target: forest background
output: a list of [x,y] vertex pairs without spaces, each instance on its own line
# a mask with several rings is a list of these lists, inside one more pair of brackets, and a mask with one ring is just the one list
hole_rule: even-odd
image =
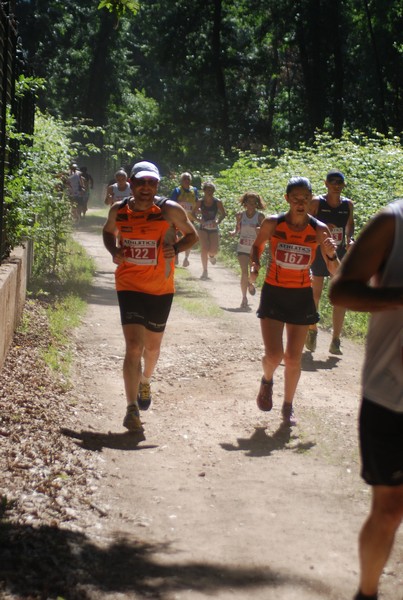
[[[79,0],[16,0],[16,16],[23,51],[33,77],[20,80],[18,93],[34,92],[38,100],[34,137],[22,149],[22,164],[9,177],[6,192],[8,227],[11,247],[29,234],[36,243],[35,272],[57,274],[65,258],[70,225],[68,208],[59,195],[56,179],[72,160],[87,166],[96,183],[91,201],[102,202],[104,190],[116,169],[146,158],[157,163],[163,175],[161,193],[169,194],[183,169],[192,172],[197,186],[206,178],[215,180],[218,195],[224,202],[228,215],[222,226],[222,257],[234,265],[236,240],[227,234],[233,229],[239,196],[250,188],[264,196],[267,213],[284,209],[284,188],[290,175],[306,175],[311,179],[315,193],[321,193],[327,169],[337,167],[346,174],[346,194],[355,202],[357,233],[378,208],[403,194],[403,154],[402,150],[403,108],[403,4],[397,0],[322,0],[191,0],[146,0]],[[10,115],[10,137],[16,136]]]
[[[0,536],[9,530],[17,543],[4,544],[6,577],[18,587],[32,582],[31,575],[48,585],[66,563],[69,594],[77,573],[82,577],[85,555],[76,548],[90,548],[79,531],[72,564],[66,557],[66,538],[57,520],[80,500],[81,511],[90,516],[88,499],[93,480],[87,448],[84,471],[75,441],[60,438],[60,425],[70,424],[77,401],[84,408],[93,397],[96,415],[100,414],[98,391],[89,394],[89,382],[104,381],[104,373],[118,365],[101,348],[102,357],[87,346],[89,328],[82,346],[71,332],[86,315],[89,285],[95,268],[81,246],[73,242],[70,205],[60,186],[60,177],[72,160],[86,166],[96,181],[82,233],[100,232],[105,219],[104,192],[116,169],[144,158],[156,162],[162,172],[161,193],[169,194],[183,169],[193,172],[195,184],[213,178],[228,215],[221,225],[220,260],[236,268],[236,238],[227,235],[233,228],[240,195],[250,188],[264,196],[267,214],[285,209],[283,194],[290,175],[308,175],[317,194],[324,191],[323,180],[329,168],[337,167],[346,174],[345,194],[354,200],[358,233],[373,213],[395,197],[403,196],[402,122],[403,118],[403,6],[400,0],[187,0],[73,0],[15,0],[21,50],[31,71],[18,81],[16,95],[36,95],[35,131],[32,137],[21,134],[11,110],[7,113],[8,145],[19,145],[19,165],[8,170],[5,185],[7,244],[10,250],[28,237],[34,240],[34,265],[26,307],[6,370],[2,369],[3,401],[0,411],[3,470],[8,482],[0,495]],[[197,352],[201,411],[210,410],[211,400],[206,391],[205,366],[221,344],[235,366],[242,363],[245,373],[256,368],[255,333],[251,351],[214,318],[212,339],[202,331],[203,350]],[[356,438],[346,436],[353,411],[340,413],[341,400],[328,394],[336,411],[330,419],[327,397],[319,429],[333,435],[320,435],[319,454],[347,468]],[[232,365],[216,381],[223,381],[233,407],[234,386],[245,376],[242,369],[234,379]],[[344,326],[348,334],[366,331],[365,315],[348,313]],[[171,445],[177,434],[169,425],[178,421],[177,406],[160,421]],[[250,419],[242,405],[228,439],[233,439]],[[287,462],[301,450],[306,463],[310,434],[285,454]],[[252,447],[246,439],[247,471],[251,469],[250,454],[263,448],[260,427]],[[197,293],[195,314],[200,318],[202,306],[208,305],[205,288]],[[330,309],[323,294],[321,308],[321,326],[329,324]],[[185,350],[184,371],[174,369],[174,378],[188,375],[188,340],[183,340]],[[48,515],[30,500],[47,496]],[[306,498],[306,485],[292,468],[293,485],[300,486]],[[76,399],[76,372],[83,372],[82,393]],[[279,440],[275,433],[265,452],[277,451]],[[185,290],[186,269],[177,269],[178,282]],[[216,422],[232,423],[232,408],[223,408],[230,411]],[[351,392],[351,381],[343,369],[343,386]],[[181,456],[183,438],[173,448],[175,456]],[[52,385],[46,364],[59,375]],[[358,513],[348,493],[349,515]],[[44,549],[30,534],[39,530]],[[347,352],[343,365],[356,364]],[[42,577],[44,565],[51,570],[49,578]],[[330,494],[334,507],[341,495]],[[319,518],[320,536],[327,529]],[[182,356],[174,343],[175,358]],[[324,370],[332,389],[335,383]]]

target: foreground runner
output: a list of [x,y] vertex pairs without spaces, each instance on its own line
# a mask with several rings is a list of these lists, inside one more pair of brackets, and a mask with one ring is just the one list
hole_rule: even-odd
[[[115,273],[116,286],[126,347],[123,372],[127,403],[127,411],[123,424],[130,431],[143,431],[138,408],[146,410],[151,403],[150,380],[159,357],[161,342],[172,303],[174,290],[174,259],[177,254],[190,248],[197,240],[197,233],[181,206],[172,201],[156,197],[160,175],[155,165],[146,161],[134,164],[130,176],[132,196],[114,204],[111,208],[103,232],[104,244],[118,266]],[[184,236],[175,244],[177,229]],[[143,372],[141,363],[143,358]]]
[[[295,423],[292,403],[301,372],[301,357],[309,324],[316,323],[319,318],[313,298],[310,270],[318,246],[320,246],[328,269],[333,273],[339,264],[333,239],[327,226],[308,214],[312,193],[311,184],[306,177],[294,177],[288,181],[285,198],[289,205],[287,213],[266,217],[261,224],[260,230],[252,247],[250,280],[255,283],[260,267],[260,257],[267,242],[270,242],[270,252],[269,263],[257,313],[261,321],[261,328],[265,351],[262,361],[264,375],[262,379],[257,401],[260,410],[270,411],[272,407],[273,374],[283,359],[285,365],[284,398],[282,413],[284,422],[291,425]],[[285,325],[287,341],[285,351],[283,345],[283,335]]]
[[393,546],[395,535],[403,517],[403,199],[391,204],[370,221],[344,260],[330,287],[330,299],[335,305],[358,311],[371,312],[362,381],[363,397],[360,413],[360,441],[363,479],[372,487],[372,501],[371,512],[360,533],[360,588],[354,600],[377,600],[379,581]]

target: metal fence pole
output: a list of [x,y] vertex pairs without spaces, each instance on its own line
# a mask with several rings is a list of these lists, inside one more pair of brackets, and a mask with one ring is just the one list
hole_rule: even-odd
[[7,253],[5,230],[5,217],[4,186],[5,178],[8,168],[9,155],[7,149],[6,121],[7,105],[11,105],[14,95],[14,87],[15,83],[14,68],[16,51],[17,33],[13,15],[15,6],[15,0],[0,3],[0,10],[1,34],[2,43],[0,55],[0,82],[1,87],[0,102],[1,103],[0,110],[0,261],[4,258]]
[[5,215],[6,209],[4,199],[6,175],[10,173],[18,166],[20,158],[18,142],[13,142],[8,149],[6,125],[7,106],[10,107],[16,122],[16,131],[32,134],[34,127],[34,102],[32,96],[26,95],[20,99],[15,97],[15,83],[20,74],[26,72],[26,66],[22,57],[22,52],[19,48],[17,26],[14,16],[15,10],[15,0],[0,2],[0,263],[9,253],[6,240]]

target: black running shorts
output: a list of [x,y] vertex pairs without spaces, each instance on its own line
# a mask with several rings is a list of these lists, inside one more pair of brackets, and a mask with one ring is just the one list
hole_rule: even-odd
[[296,288],[286,288],[270,285],[265,282],[262,288],[259,307],[256,314],[260,318],[269,318],[290,324],[301,325],[309,325],[319,322],[319,316],[313,298],[312,287]]
[[359,430],[362,467],[361,474],[363,479],[370,485],[396,486],[403,484],[403,413],[398,413],[380,406],[364,398],[361,406],[359,418]]
[[164,332],[170,312],[173,299],[173,294],[153,295],[139,292],[125,291],[119,291],[117,292],[120,309],[121,319],[122,325],[131,324],[138,324],[142,325],[147,329],[154,332]]

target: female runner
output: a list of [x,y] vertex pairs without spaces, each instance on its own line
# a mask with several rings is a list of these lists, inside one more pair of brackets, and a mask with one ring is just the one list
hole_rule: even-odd
[[214,197],[215,185],[211,182],[203,182],[202,187],[204,195],[200,200],[197,200],[194,214],[199,224],[199,238],[201,250],[201,259],[203,271],[201,277],[204,280],[208,279],[208,258],[212,265],[216,264],[216,255],[219,249],[219,223],[222,221],[226,214],[222,201]]
[[241,270],[241,278],[240,282],[242,295],[241,310],[248,310],[247,290],[251,295],[255,295],[256,291],[254,284],[249,279],[249,272],[250,254],[252,245],[256,238],[257,232],[265,216],[263,212],[258,212],[258,209],[263,210],[265,206],[262,198],[259,194],[249,191],[242,195],[239,201],[244,210],[236,214],[236,221],[235,230],[230,233],[235,236],[239,233],[239,241],[237,247],[237,255]]
[[[267,242],[271,245],[266,277],[262,290],[257,316],[261,319],[261,329],[264,346],[264,355],[262,359],[263,375],[256,403],[261,411],[270,411],[272,407],[273,383],[273,375],[280,362],[284,359],[284,395],[282,414],[284,423],[294,425],[293,401],[301,370],[301,358],[308,327],[319,320],[313,297],[310,268],[319,245],[329,272],[334,273],[339,265],[335,243],[327,226],[310,215],[308,211],[312,197],[312,189],[309,180],[304,177],[293,177],[288,181],[285,198],[289,206],[287,213],[265,217],[252,248],[251,257],[251,280],[255,282],[260,266],[260,257]],[[284,326],[286,330],[286,346],[284,351],[283,342]]]

